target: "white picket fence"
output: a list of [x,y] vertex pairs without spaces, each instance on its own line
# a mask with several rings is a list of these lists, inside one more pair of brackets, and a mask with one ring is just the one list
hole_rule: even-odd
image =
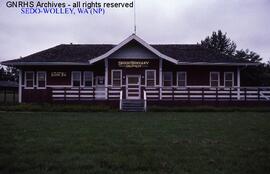
[[101,100],[108,100],[106,99],[115,100],[119,100],[120,96],[121,88],[107,88],[103,87],[83,88],[66,88],[58,87],[60,88],[55,87],[53,88],[52,89],[52,97],[53,101],[82,101]]
[[188,88],[170,87],[166,88],[164,87],[162,88],[146,88],[145,90],[146,92],[147,100],[204,100],[208,101],[206,100],[231,101],[237,100],[240,101],[270,101],[270,87],[244,87],[236,88],[238,87],[228,88],[221,87],[215,88],[204,88],[192,87]]
[[[141,96],[145,96],[146,100],[190,100],[221,101],[270,101],[270,87],[244,87],[236,88],[238,87],[228,88],[221,87],[217,88],[205,88],[191,87],[187,88],[173,87],[161,87],[145,88],[143,87]],[[58,88],[54,87],[52,90],[52,97],[53,101],[80,101],[103,100],[120,100],[120,94],[124,95],[123,92],[126,89],[119,87],[120,88],[107,87],[79,88]]]

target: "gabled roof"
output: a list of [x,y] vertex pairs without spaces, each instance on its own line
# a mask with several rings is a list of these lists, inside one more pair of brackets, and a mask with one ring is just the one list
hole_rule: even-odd
[[228,56],[212,50],[205,48],[198,44],[192,45],[173,44],[155,45],[150,45],[135,35],[132,35],[118,45],[104,44],[62,44],[52,48],[18,59],[2,62],[3,65],[19,66],[32,65],[88,65],[103,59],[111,55],[121,48],[125,45],[134,40],[140,44],[159,57],[179,65],[247,65],[257,65],[257,63],[253,63],[249,61],[241,60],[234,57]]
[[18,65],[24,65],[29,64],[34,65],[41,64],[45,64],[49,65],[54,64],[60,64],[65,65],[72,64],[79,64],[77,65],[84,64],[89,65],[89,64],[88,60],[99,56],[112,49],[116,45],[103,44],[105,45],[87,44],[82,45],[74,44],[62,44],[57,46],[56,46],[40,52],[35,53],[31,55],[18,59],[2,62],[2,64],[11,65],[13,64]]
[[175,58],[178,60],[178,64],[184,64],[188,63],[192,64],[197,63],[209,63],[224,64],[229,63],[233,64],[242,63],[252,63],[252,62],[239,59],[235,58],[237,57],[229,56],[225,55],[218,52],[217,51],[205,48],[198,44],[193,44],[187,45],[189,44],[183,45],[175,44],[171,44],[169,45],[153,45],[154,48],[158,50],[162,53]]
[[120,49],[127,44],[134,40],[138,42],[138,43],[142,45],[150,51],[159,57],[176,64],[178,63],[177,59],[170,57],[167,55],[163,54],[156,49],[152,46],[147,43],[136,35],[134,34],[131,35],[131,36],[126,39],[109,51],[102,55],[93,59],[89,60],[89,63],[92,64],[103,59],[108,57]]

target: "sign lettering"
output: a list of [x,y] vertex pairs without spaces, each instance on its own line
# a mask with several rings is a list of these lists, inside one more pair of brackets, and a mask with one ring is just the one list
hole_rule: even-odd
[[67,75],[67,73],[65,72],[51,72],[51,77],[66,77]]
[[149,67],[150,62],[148,61],[118,61],[118,66],[122,68],[145,68]]

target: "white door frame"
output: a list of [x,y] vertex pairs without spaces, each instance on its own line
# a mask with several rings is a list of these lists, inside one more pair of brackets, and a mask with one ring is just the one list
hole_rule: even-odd
[[[126,99],[135,100],[141,99],[141,75],[126,75]],[[130,88],[128,87],[133,85],[138,87],[133,89],[138,89],[138,97],[129,97],[129,92],[130,94],[129,90]],[[128,78],[130,77],[137,77],[138,79],[138,84],[134,84],[130,85],[128,83]],[[133,93],[134,95],[134,92]]]
[[[103,76],[96,76],[95,79],[95,99],[100,100],[98,99],[102,100],[107,98],[107,92],[105,86],[105,77]],[[104,84],[102,85],[98,85],[98,81],[100,77],[102,79],[104,80]]]
[[[95,86],[98,87],[105,87],[105,77],[103,76],[96,76],[95,81]],[[98,85],[98,82],[99,78],[103,78],[104,82],[104,84],[102,85]]]

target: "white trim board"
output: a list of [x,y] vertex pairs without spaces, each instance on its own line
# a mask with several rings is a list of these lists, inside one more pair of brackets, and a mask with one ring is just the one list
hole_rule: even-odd
[[[187,85],[187,72],[185,71],[177,71],[176,74],[176,86],[179,87],[186,87]],[[185,74],[185,85],[183,86],[179,86],[179,84],[178,81],[179,83],[178,77],[179,79],[179,74],[181,74],[181,73]]]
[[226,74],[232,74],[232,87],[236,86],[235,85],[234,79],[236,78],[234,78],[235,74],[234,72],[224,72],[224,73],[223,77],[224,75],[223,80],[224,80],[223,83],[224,88],[226,85],[226,81],[230,81],[226,79]]
[[218,80],[214,80],[214,81],[218,81],[218,86],[216,87],[220,87],[220,72],[215,71],[211,71],[209,74],[209,86],[211,87],[215,87],[211,85],[212,79],[211,75],[213,74],[217,74],[218,76]]
[[196,66],[194,65],[205,66],[257,66],[260,64],[258,63],[231,63],[227,62],[217,63],[201,62],[182,62],[180,61],[176,64],[179,65],[191,65]]
[[73,62],[1,62],[2,65],[11,66],[37,66],[41,65],[46,66],[51,66],[66,65],[81,66],[86,65],[84,66],[89,66],[89,63]]
[[[81,81],[82,83],[82,76],[81,71],[72,71],[71,74],[71,86],[74,87],[81,87],[82,85]],[[80,82],[79,86],[74,86],[73,83],[73,79],[74,81],[73,77],[73,73],[79,73],[80,77]]]
[[[141,75],[126,75],[126,99],[131,99],[129,100],[137,99],[141,99]],[[138,83],[136,84],[129,84],[128,82],[129,78],[133,78],[132,77],[138,78]],[[129,90],[138,90],[138,92],[129,92]],[[136,94],[139,96],[131,96],[130,98],[129,94]],[[130,86],[136,86],[134,87],[128,87]]]
[[[83,87],[93,87],[94,85],[94,73],[91,71],[83,71]],[[91,79],[92,83],[91,86],[86,86],[85,84],[87,80],[88,80],[90,79],[86,79],[86,73],[90,73],[91,75]]]
[[[1,62],[2,65],[11,66],[56,66],[63,65],[82,66],[89,66],[95,62],[92,62],[95,58],[90,60],[89,61],[88,63],[72,62],[9,62]],[[174,60],[178,61],[174,64],[181,66],[179,65],[200,66],[257,66],[260,64],[258,63],[231,63],[227,62],[219,63],[199,62],[182,62],[175,59]],[[100,60],[95,61],[96,62]]]
[[[168,87],[173,86],[173,72],[171,71],[164,71],[162,75],[162,86],[164,87]],[[169,86],[164,86],[164,74],[166,73],[170,74],[171,81],[171,85]]]
[[[37,71],[36,74],[36,83],[37,89],[46,89],[47,87],[47,72],[45,71]],[[44,87],[40,87],[39,84],[39,73],[44,73],[45,77],[45,86]]]
[[[36,87],[35,84],[35,72],[33,71],[25,71],[24,74],[24,81],[25,89],[34,89]],[[31,87],[27,87],[27,77],[26,79],[27,73],[32,73],[33,81],[33,86]]]
[[113,81],[114,81],[113,77],[113,73],[119,71],[120,73],[120,87],[124,85],[123,84],[122,78],[123,78],[122,74],[122,70],[120,69],[112,69],[111,72],[111,84],[113,87],[117,87],[119,86],[114,86]]
[[[154,69],[146,69],[145,72],[145,82],[144,86],[151,87],[156,87],[156,80],[157,82],[156,75],[156,70]],[[154,86],[147,86],[147,82],[148,80],[147,76],[147,72],[152,72],[150,71],[154,71]]]

